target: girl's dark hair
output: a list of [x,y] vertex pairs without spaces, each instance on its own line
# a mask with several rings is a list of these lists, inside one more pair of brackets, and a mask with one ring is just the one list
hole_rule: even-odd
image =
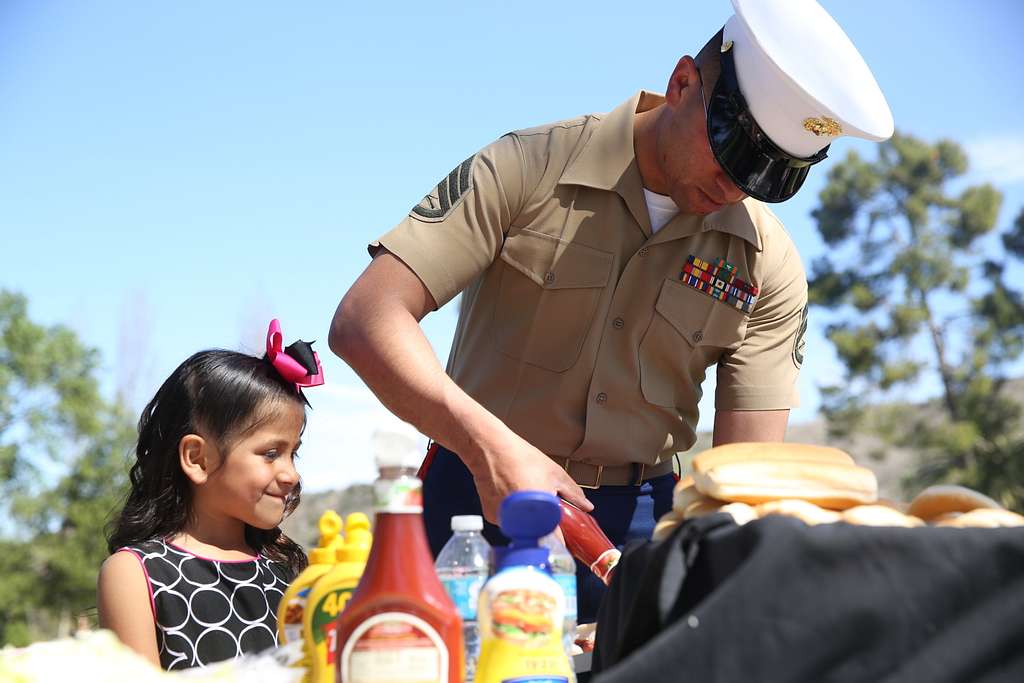
[[[305,408],[305,397],[280,375],[267,360],[232,351],[208,350],[194,354],[175,369],[143,411],[139,421],[136,460],[129,472],[131,487],[120,515],[115,519],[108,535],[108,550],[112,553],[125,546],[151,539],[163,539],[184,529],[192,514],[192,488],[179,463],[178,448],[181,440],[186,434],[199,433],[214,441],[222,453],[227,453],[232,445],[268,419],[276,403],[291,401]],[[283,533],[279,527],[265,530],[245,525],[245,539],[252,548],[270,559],[283,563],[295,574],[307,565],[307,558],[301,547]],[[296,483],[285,510],[287,516],[299,503],[300,485]]]

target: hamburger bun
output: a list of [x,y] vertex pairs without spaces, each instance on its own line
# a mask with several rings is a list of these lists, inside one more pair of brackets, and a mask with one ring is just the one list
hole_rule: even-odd
[[652,541],[660,541],[669,537],[674,529],[684,520],[681,511],[673,510],[662,516],[656,524],[651,537]]
[[923,521],[916,517],[904,514],[890,507],[882,505],[862,505],[846,509],[842,514],[842,521],[852,524],[870,526],[918,527],[924,525]]
[[953,518],[943,520],[937,523],[937,526],[962,528],[977,527],[993,528],[1000,527],[1017,527],[1024,526],[1024,516],[1005,509],[977,508],[963,513]]
[[831,510],[827,510],[805,500],[795,499],[781,499],[758,504],[755,509],[760,518],[769,515],[778,514],[795,517],[809,525],[826,524],[840,521],[841,517],[840,513]]
[[691,519],[707,515],[718,511],[727,504],[726,502],[710,498],[705,497],[689,504],[682,512],[684,519]]
[[741,526],[749,522],[756,520],[759,516],[755,508],[745,503],[739,502],[725,504],[717,511],[726,513],[731,515],[736,523]]
[[673,509],[684,510],[694,502],[707,498],[697,490],[691,477],[687,476],[678,483],[676,485],[673,490],[673,501],[672,505]]
[[946,513],[956,512],[965,513],[979,508],[992,509],[1002,509],[1001,505],[992,499],[976,491],[962,486],[952,485],[935,485],[927,488],[915,497],[908,508],[908,513],[929,521],[934,519]]
[[711,499],[707,499],[693,504],[685,511],[674,509],[662,516],[657,523],[652,534],[652,540],[657,541],[663,540],[669,536],[678,525],[687,520],[719,512],[729,514],[737,525],[743,525],[750,521],[756,520],[758,516],[753,507],[743,503],[725,503]]
[[871,470],[846,463],[776,459],[772,460],[745,460],[723,461],[693,472],[696,489],[706,496],[729,502],[741,502],[756,504],[779,499],[798,499],[811,502],[825,508],[841,510],[857,505],[874,503],[877,499],[877,480]]
[[965,513],[957,512],[947,512],[927,520],[927,523],[933,525],[944,525],[944,523],[954,520],[963,515]]
[[745,443],[732,443],[714,447],[695,456],[691,465],[694,472],[705,472],[719,464],[741,461],[799,461],[855,465],[854,461],[847,453],[835,448],[808,444],[777,442],[749,442]]

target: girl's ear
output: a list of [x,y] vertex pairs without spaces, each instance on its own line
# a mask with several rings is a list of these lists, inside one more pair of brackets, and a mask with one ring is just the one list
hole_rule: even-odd
[[179,462],[184,473],[194,484],[199,485],[205,483],[212,469],[211,447],[201,436],[194,434],[186,434],[179,443]]

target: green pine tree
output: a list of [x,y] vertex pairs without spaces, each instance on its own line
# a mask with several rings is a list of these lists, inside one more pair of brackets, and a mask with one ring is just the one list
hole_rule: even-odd
[[[1024,301],[1010,274],[1019,274],[1024,253],[1024,210],[1003,230],[997,224],[1003,195],[989,183],[963,187],[969,160],[960,146],[946,139],[932,144],[899,132],[878,148],[878,158],[869,162],[853,152],[831,169],[813,215],[829,252],[811,265],[810,302],[829,323],[826,332],[846,370],[842,383],[823,387],[823,409],[834,437],[869,429],[890,444],[909,448],[919,454],[918,466],[903,482],[909,496],[932,483],[959,483],[984,492],[1011,508],[1024,510],[1024,427],[1021,404],[1006,390],[1024,351]],[[935,387],[940,397],[922,410],[900,400],[923,388]]]

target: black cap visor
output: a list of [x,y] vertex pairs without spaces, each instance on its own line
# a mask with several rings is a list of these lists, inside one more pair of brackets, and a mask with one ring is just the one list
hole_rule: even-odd
[[720,54],[720,73],[709,101],[705,102],[709,143],[718,163],[738,187],[748,195],[764,202],[777,203],[789,199],[800,189],[811,166],[826,158],[828,146],[809,158],[793,157],[777,146],[761,129],[750,112],[745,99],[740,91],[731,48]]

